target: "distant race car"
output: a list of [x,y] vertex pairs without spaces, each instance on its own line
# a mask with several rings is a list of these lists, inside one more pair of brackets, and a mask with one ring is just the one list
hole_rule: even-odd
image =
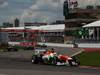
[[[59,55],[53,50],[52,49],[50,54],[50,50],[42,49],[40,50],[35,50],[35,54],[33,55],[31,60],[32,64],[36,64],[41,63],[46,64],[57,65],[61,65],[74,66],[78,66],[80,63],[74,58],[76,57],[70,57],[59,54]],[[53,52],[52,53],[52,51],[53,51]]]
[[18,51],[18,49],[12,46],[10,47],[8,47],[6,51]]

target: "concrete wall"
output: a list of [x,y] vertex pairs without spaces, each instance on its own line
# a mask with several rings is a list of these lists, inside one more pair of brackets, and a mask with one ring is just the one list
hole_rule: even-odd
[[97,43],[82,43],[77,45],[79,46],[77,47],[86,48],[100,48],[100,43],[95,44]]

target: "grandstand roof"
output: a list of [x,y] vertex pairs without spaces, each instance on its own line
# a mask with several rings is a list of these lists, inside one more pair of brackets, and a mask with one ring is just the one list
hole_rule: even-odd
[[50,25],[38,26],[32,26],[20,27],[14,27],[4,28],[0,28],[3,29],[8,30],[6,29],[11,30],[9,29],[13,30],[11,29],[16,30],[18,29],[19,30],[27,29],[30,30],[28,29],[33,30],[38,30],[46,32],[44,31],[48,32],[59,31],[64,31],[65,27],[65,25],[64,24],[61,24],[57,25]]
[[89,24],[82,26],[83,27],[88,27],[86,28],[91,27],[100,27],[100,20],[93,22]]

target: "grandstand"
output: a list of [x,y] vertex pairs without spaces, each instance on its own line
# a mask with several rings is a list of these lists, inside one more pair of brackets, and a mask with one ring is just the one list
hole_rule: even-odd
[[9,42],[20,42],[25,41],[40,42],[48,42],[59,43],[63,43],[64,41],[64,36],[63,38],[64,34],[65,25],[63,24],[59,24],[61,25],[51,25],[37,26],[32,26],[20,27],[16,27],[2,28],[0,30],[1,34],[3,32],[9,34],[7,35]]

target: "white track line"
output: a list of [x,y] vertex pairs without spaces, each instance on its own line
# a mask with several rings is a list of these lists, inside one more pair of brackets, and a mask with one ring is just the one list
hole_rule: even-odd
[[79,51],[75,53],[72,55],[71,56],[71,57],[79,54],[83,52],[83,50],[82,50],[80,51]]

